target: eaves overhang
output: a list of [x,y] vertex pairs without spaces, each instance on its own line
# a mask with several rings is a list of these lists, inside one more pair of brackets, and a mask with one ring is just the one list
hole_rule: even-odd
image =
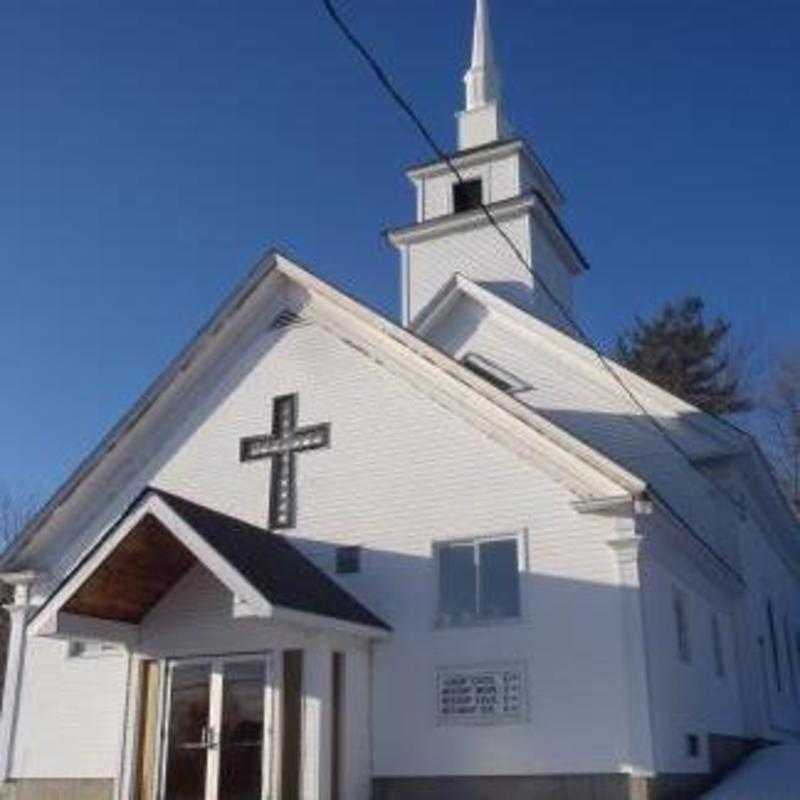
[[[516,398],[493,386],[466,367],[416,334],[383,317],[339,290],[335,289],[309,272],[289,262],[281,265],[282,272],[322,298],[328,300],[354,318],[386,335],[383,341],[392,342],[402,348],[401,352],[412,353],[419,358],[420,367],[432,367],[443,382],[447,378],[450,393],[467,391],[474,397],[481,397],[494,414],[499,413],[513,425],[523,424],[515,429],[520,435],[532,434],[543,439],[553,451],[596,474],[607,487],[615,486],[624,492],[639,493],[645,488],[645,483],[637,476],[548,420]],[[594,495],[593,491],[584,490],[583,496]],[[467,407],[474,408],[477,404],[470,402]]]
[[212,346],[229,321],[235,316],[275,267],[280,256],[277,250],[271,249],[260,259],[245,277],[215,310],[208,321],[192,338],[188,344],[168,365],[150,385],[133,405],[103,437],[98,444],[78,465],[62,484],[29,521],[0,558],[0,571],[15,563],[17,557],[30,540],[44,527],[56,511],[64,505],[104,459],[116,449],[154,407],[169,388],[183,375],[187,374],[200,355]]
[[[608,383],[605,371],[600,369],[597,352],[588,345],[522,310],[495,293],[457,272],[415,317],[411,326],[415,333],[424,338],[433,325],[450,311],[458,300],[459,292],[469,296],[482,306],[503,316],[550,348],[559,352],[561,358],[569,358],[570,366],[583,371],[586,376],[601,375],[604,383]],[[620,377],[647,405],[651,412],[680,415],[685,423],[716,443],[697,455],[697,459],[740,456],[746,452],[743,448],[755,446],[752,438],[726,421],[699,410],[616,362],[606,357]]]
[[[572,476],[567,482],[579,496],[605,495],[615,487],[624,492],[638,492],[645,486],[640,479],[594,449],[573,437],[514,398],[495,388],[447,355],[379,313],[315,276],[310,271],[272,249],[257,265],[189,344],[114,427],[30,522],[4,556],[0,571],[31,567],[25,557],[26,548],[34,539],[49,530],[44,547],[57,532],[55,514],[71,503],[70,519],[87,507],[91,494],[78,496],[89,476],[99,480],[98,470],[112,452],[121,457],[131,434],[143,420],[157,413],[161,398],[173,384],[186,379],[201,358],[213,358],[220,347],[220,334],[248,306],[248,301],[271,275],[289,279],[310,296],[315,295],[340,310],[351,323],[363,323],[368,335],[397,348],[396,362],[412,370],[427,373],[429,382],[438,379],[448,402],[464,409],[483,408],[480,413],[469,411],[486,427],[502,431],[501,439],[524,442],[523,453],[539,453],[554,462],[554,470]],[[475,402],[480,397],[483,405]]]

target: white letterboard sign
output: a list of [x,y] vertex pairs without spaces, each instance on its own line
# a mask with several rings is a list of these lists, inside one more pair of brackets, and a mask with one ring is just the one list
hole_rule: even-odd
[[523,663],[501,664],[463,668],[446,668],[437,670],[437,716],[439,723],[445,725],[498,724],[524,721],[527,716],[527,704],[525,671]]

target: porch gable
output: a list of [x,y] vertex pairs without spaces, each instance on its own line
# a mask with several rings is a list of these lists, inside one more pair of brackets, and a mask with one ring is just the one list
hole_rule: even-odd
[[32,618],[29,630],[33,635],[115,641],[134,647],[138,637],[138,626],[167,593],[197,564],[201,564],[233,594],[232,617],[252,616],[293,622],[315,629],[332,629],[372,638],[385,636],[391,628],[299,552],[287,538],[157,489],[148,489],[126,514],[75,567]]

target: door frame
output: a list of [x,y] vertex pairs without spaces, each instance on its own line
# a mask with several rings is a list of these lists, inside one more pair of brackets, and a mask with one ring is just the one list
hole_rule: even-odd
[[208,727],[214,739],[207,751],[206,766],[206,786],[205,797],[197,800],[217,800],[219,791],[220,748],[219,735],[223,711],[224,683],[224,673],[226,665],[234,663],[263,662],[265,667],[264,692],[264,703],[261,800],[276,798],[279,790],[279,727],[277,723],[279,708],[280,675],[277,657],[280,651],[269,650],[249,653],[166,658],[162,660],[162,686],[158,725],[159,734],[157,780],[154,796],[160,800],[165,800],[168,753],[168,727],[170,718],[172,677],[177,668],[195,665],[209,665],[209,708]]

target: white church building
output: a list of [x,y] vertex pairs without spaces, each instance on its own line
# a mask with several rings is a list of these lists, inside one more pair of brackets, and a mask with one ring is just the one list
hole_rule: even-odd
[[0,727],[0,797],[21,800],[549,800],[696,797],[718,772],[760,743],[800,738],[800,530],[759,449],[745,433],[686,404],[617,365],[612,372],[574,334],[561,309],[572,310],[573,285],[589,267],[560,218],[563,196],[535,154],[504,122],[485,1],[478,0],[473,51],[453,161],[463,181],[443,161],[414,166],[407,174],[416,192],[416,221],[388,234],[399,253],[402,325],[383,317],[278,252],[270,252],[37,515],[3,557],[3,580],[15,589]]

